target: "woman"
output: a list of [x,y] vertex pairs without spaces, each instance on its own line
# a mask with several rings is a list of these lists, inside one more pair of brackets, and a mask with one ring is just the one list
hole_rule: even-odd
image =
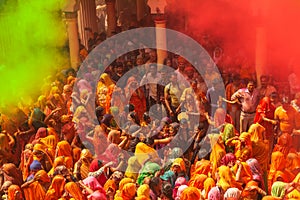
[[127,185],[126,183],[121,191],[121,197],[118,197],[114,199],[116,200],[133,200],[135,196],[137,188],[136,190],[136,184],[134,183],[127,183]]
[[212,176],[215,177],[215,173],[216,173],[218,167],[222,165],[221,164],[220,162],[222,158],[226,155],[225,147],[223,143],[222,138],[219,134],[213,134],[211,135],[210,136],[211,146],[212,150],[210,156],[210,160],[212,163]]
[[277,152],[273,152],[271,158],[271,163],[269,172],[268,177],[268,189],[269,193],[271,191],[271,187],[275,181],[279,181],[276,178],[276,174],[280,173],[285,175],[284,179],[285,179],[284,181],[288,182],[292,180],[291,176],[285,169],[285,165],[286,161],[283,153],[276,151]]
[[142,167],[139,163],[136,157],[137,156],[133,156],[128,159],[128,164],[127,168],[125,172],[125,177],[132,178],[130,179],[137,180],[139,173],[139,172]]
[[28,200],[44,199],[50,183],[50,178],[44,170],[41,170],[37,172],[32,180],[25,183],[20,187],[23,189],[25,195],[25,199]]
[[126,98],[127,98],[129,103],[133,105],[134,105],[135,111],[136,112],[139,119],[141,120],[143,116],[143,115],[146,111],[146,98],[144,93],[140,87],[135,77],[132,76],[128,78],[126,86],[124,90],[125,90]]
[[248,200],[258,200],[263,199],[261,198],[267,194],[267,193],[258,186],[259,183],[255,181],[249,181],[246,185],[243,191],[242,195],[243,199]]
[[39,161],[42,165],[43,167],[47,172],[52,168],[53,164],[53,160],[52,160],[50,155],[47,150],[47,146],[42,144],[40,144],[38,143],[34,145],[33,150],[33,159]]
[[93,160],[93,156],[89,150],[87,149],[83,149],[81,152],[80,158],[79,161],[76,162],[74,166],[74,173],[75,177],[79,180],[85,179],[88,176],[89,170],[90,165]]
[[1,188],[3,184],[7,181],[9,181],[13,184],[21,186],[22,182],[23,184],[22,175],[19,169],[12,163],[4,163],[0,170],[0,188]]
[[63,195],[64,191],[64,187],[66,182],[65,178],[61,175],[56,175],[53,179],[49,188],[45,196],[45,200],[56,200],[60,198]]
[[84,196],[87,196],[87,199],[90,200],[95,200],[93,199],[102,200],[106,200],[106,194],[104,190],[100,184],[98,182],[96,178],[92,177],[88,177],[81,182],[79,182],[80,186],[84,189],[83,192]]
[[219,186],[222,190],[224,193],[228,188],[232,187],[235,187],[239,189],[241,189],[241,185],[237,183],[229,167],[225,166],[220,166],[218,169],[217,175],[218,183],[217,181],[217,186]]
[[145,184],[142,184],[137,190],[137,196],[136,200],[142,199],[146,200],[150,200],[150,189],[149,185]]
[[[91,162],[89,169],[89,172],[94,172],[98,171],[102,166],[103,168],[103,162],[101,160],[95,159]],[[107,176],[106,178],[105,173],[101,173],[101,174],[95,177],[101,186],[105,186],[104,185],[107,180]]]
[[261,189],[265,190],[265,183],[263,177],[263,171],[262,171],[260,166],[258,162],[255,158],[251,158],[249,159],[245,162],[249,165],[252,175],[254,181],[258,182],[258,187],[263,188]]
[[48,152],[51,159],[54,160],[56,147],[57,143],[57,137],[56,139],[55,135],[49,135],[43,138],[39,139],[38,143],[42,144],[47,146],[47,152]]
[[79,186],[74,182],[68,182],[67,184],[66,182],[64,189],[65,187],[65,193],[64,193],[62,198],[58,199],[61,200],[84,200],[84,198],[81,190]]
[[[228,146],[233,146],[235,150],[234,149],[234,153],[237,159],[244,159],[245,161],[249,158],[252,157],[252,147],[251,136],[248,132],[244,132],[238,137],[236,136],[227,140],[225,144]],[[242,158],[244,154],[244,156],[246,156],[245,152],[249,153],[247,154],[248,158]]]
[[176,200],[180,200],[180,197],[183,191],[187,188],[189,187],[186,185],[182,185],[179,187],[174,199]]
[[141,185],[146,177],[149,177],[150,178],[154,176],[156,172],[160,170],[161,169],[160,165],[156,164],[158,163],[150,162],[146,162],[142,168],[139,174],[139,176],[137,180],[137,182],[140,186]]
[[123,188],[125,184],[130,183],[134,183],[134,180],[130,178],[123,178],[119,183],[119,187],[117,191],[116,190],[115,198],[120,197],[121,197],[121,191]]
[[29,168],[31,164],[33,161],[33,145],[31,144],[27,144],[24,151],[22,151],[21,158],[21,162],[19,166],[20,171],[21,170],[23,178],[23,181],[27,180],[26,179],[29,175]]
[[283,133],[282,136],[281,134],[277,140],[277,143],[274,148],[273,151],[273,152],[278,151],[284,154],[285,158],[289,153],[297,153],[295,149],[292,146],[292,138],[290,134],[288,133]]
[[269,155],[270,157],[269,150],[269,139],[266,135],[266,129],[261,125],[257,123],[253,124],[252,124],[249,129],[248,132],[251,136],[252,146],[252,157],[256,159],[260,164],[263,171],[266,171],[268,167],[269,161]]
[[231,168],[232,167],[234,166],[236,162],[236,158],[234,154],[232,153],[228,153],[221,159],[220,163],[221,161],[221,165],[227,166]]
[[72,151],[71,145],[66,141],[62,140],[64,141],[61,141],[57,143],[56,152],[56,158],[60,156],[64,156],[65,157],[67,161],[66,162],[66,167],[70,169],[71,168],[73,168],[73,164]]
[[17,185],[11,185],[10,187],[9,185],[8,192],[8,200],[24,200],[23,194],[21,188]]
[[294,153],[290,153],[287,155],[286,162],[286,170],[288,171],[295,176],[300,172],[300,156],[298,154]]
[[207,178],[204,182],[204,188],[202,192],[202,197],[203,195],[204,199],[207,199],[208,197],[208,193],[209,195],[210,190],[216,186],[214,179],[213,179],[209,177],[210,178]]
[[188,184],[188,186],[195,187],[199,189],[201,191],[203,190],[204,186],[204,182],[207,178],[207,176],[203,174],[197,174],[191,178]]
[[101,106],[101,107],[105,108],[105,113],[108,113],[109,111],[112,94],[112,93],[114,89],[115,85],[108,74],[106,73],[102,73],[100,77],[100,79],[98,83],[96,93],[97,91],[96,98],[97,99],[96,102],[97,106]]

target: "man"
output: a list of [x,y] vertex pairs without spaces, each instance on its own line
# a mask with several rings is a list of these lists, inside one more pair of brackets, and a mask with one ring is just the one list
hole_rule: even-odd
[[277,92],[276,88],[274,86],[270,85],[269,77],[265,75],[263,75],[260,77],[261,85],[258,89],[260,93],[260,99],[262,99],[264,97],[269,97],[273,92]]
[[254,81],[249,80],[247,84],[247,88],[244,88],[240,89],[231,96],[231,100],[234,101],[239,101],[241,104],[240,126],[240,133],[245,132],[247,132],[249,128],[253,123],[256,111],[256,108],[259,102],[259,93],[257,89],[255,89]]
[[143,76],[143,77],[140,83],[140,86],[144,86],[145,84],[146,93],[147,105],[147,109],[148,111],[151,107],[152,106],[159,102],[157,91],[157,84],[161,78],[161,74],[159,73],[157,73],[157,64],[153,63],[152,62],[149,66],[149,72]]
[[170,79],[170,83],[164,87],[164,95],[166,107],[168,112],[168,116],[172,119],[173,122],[177,121],[177,116],[180,111],[180,98],[183,92],[184,87],[182,86],[178,80],[177,75],[176,73],[172,73]]
[[[240,104],[236,103],[232,104],[231,103],[227,103],[227,110],[228,114],[232,117],[233,122],[236,129],[236,130],[240,130],[240,114],[241,110],[240,108]],[[233,77],[233,82],[228,84],[226,87],[225,91],[226,95],[226,99],[231,99],[231,96],[237,91],[241,88],[241,83],[239,75],[235,74]]]

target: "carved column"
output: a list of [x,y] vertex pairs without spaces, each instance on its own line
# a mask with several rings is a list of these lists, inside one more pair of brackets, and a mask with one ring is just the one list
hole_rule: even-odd
[[112,36],[112,31],[113,33],[116,29],[117,23],[115,7],[115,0],[106,0],[107,12],[107,35],[108,37]]
[[80,64],[79,47],[79,36],[78,31],[77,16],[77,12],[64,12],[65,22],[66,22],[67,30],[69,41],[70,59],[71,64],[72,68],[76,69],[78,68]]
[[88,41],[90,37],[89,33],[86,30],[85,32],[85,28],[89,28],[91,29],[93,33],[98,31],[97,21],[96,6],[95,0],[81,0],[80,2],[80,6],[78,18],[79,32],[82,44],[84,44],[87,49],[88,47]]
[[159,19],[155,19],[156,34],[156,38],[157,56],[157,63],[159,64],[163,64],[164,59],[167,58],[167,52],[168,51],[162,50],[167,48],[166,32],[165,27],[166,29],[166,20],[162,18],[157,18]]
[[145,0],[136,0],[137,8],[137,20],[139,23],[141,19],[142,20],[144,18],[146,11],[146,5]]

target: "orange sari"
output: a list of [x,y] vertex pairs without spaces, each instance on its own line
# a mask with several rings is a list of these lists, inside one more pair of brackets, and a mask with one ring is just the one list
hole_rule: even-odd
[[45,200],[56,200],[60,198],[63,194],[64,193],[65,179],[62,175],[56,175],[53,179],[51,185],[48,190],[45,196]]
[[56,153],[56,157],[63,156],[67,158],[67,160],[71,160],[68,162],[66,162],[66,167],[70,169],[71,168],[73,168],[73,164],[72,151],[71,145],[66,141],[61,141],[57,143]]

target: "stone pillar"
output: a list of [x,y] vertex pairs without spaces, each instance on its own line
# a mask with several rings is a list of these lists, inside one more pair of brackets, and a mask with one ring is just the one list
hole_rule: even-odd
[[93,33],[99,31],[98,29],[97,22],[96,5],[95,0],[81,0],[80,3],[79,15],[78,16],[79,32],[82,44],[88,49],[88,41],[90,37],[88,31],[85,31],[85,28],[89,28],[91,29]]
[[156,35],[156,39],[157,57],[157,63],[159,64],[163,64],[164,59],[167,58],[167,51],[166,51],[162,49],[167,49],[166,31],[165,29],[166,27],[166,20],[164,19],[155,19]]
[[66,23],[67,30],[69,41],[70,60],[72,68],[77,69],[78,69],[79,65],[80,65],[79,46],[79,36],[78,31],[77,16],[77,12],[64,12],[65,19]]
[[146,11],[146,5],[145,0],[136,0],[137,10],[137,21],[139,22],[144,18]]
[[107,18],[107,35],[108,37],[112,36],[112,31],[113,33],[116,29],[117,23],[115,7],[115,0],[106,0]]

